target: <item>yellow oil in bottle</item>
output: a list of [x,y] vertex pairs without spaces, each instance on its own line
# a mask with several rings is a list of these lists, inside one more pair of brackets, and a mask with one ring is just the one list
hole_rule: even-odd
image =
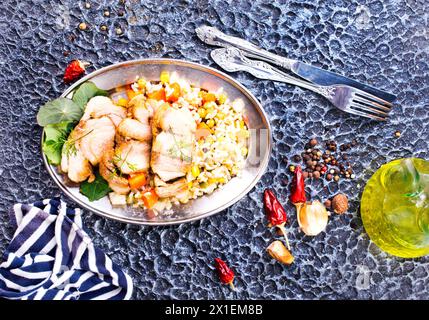
[[365,229],[372,241],[383,250],[393,255],[406,258],[420,257],[429,254],[429,161],[417,158],[407,158],[395,160],[384,165],[370,178],[364,190],[361,201],[361,215]]

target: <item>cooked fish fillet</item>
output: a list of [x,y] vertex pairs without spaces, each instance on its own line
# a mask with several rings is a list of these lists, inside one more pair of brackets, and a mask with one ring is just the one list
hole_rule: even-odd
[[[165,103],[155,111],[153,119],[153,125],[155,130],[159,129],[170,132],[176,135],[194,135],[196,131],[196,123],[190,111],[186,108],[178,109],[172,108],[169,104]],[[155,135],[158,131],[154,131]]]
[[138,120],[129,118],[125,118],[119,123],[118,128],[118,133],[123,136],[126,137],[142,141],[150,141],[152,138],[152,132],[149,123],[145,124]]
[[99,118],[105,116],[109,117],[116,126],[121,122],[121,120],[125,118],[127,114],[126,108],[119,106],[115,105],[111,99],[107,97],[103,96],[95,96],[89,100],[86,106],[84,114],[81,120],[87,120],[91,118]]
[[90,161],[93,166],[97,165],[106,151],[113,148],[115,133],[115,126],[110,118],[104,116],[97,119],[90,119],[86,121],[81,120],[76,129],[81,138],[77,142],[84,157]]
[[119,169],[123,174],[128,174],[146,171],[149,169],[150,153],[150,143],[134,140],[123,140],[115,150],[115,155],[113,159],[114,163]]
[[129,193],[130,189],[128,181],[125,177],[120,176],[120,175],[116,168],[113,160],[114,156],[114,152],[112,148],[104,154],[102,159],[99,165],[99,171],[101,176],[109,183],[109,187],[116,193],[121,194],[125,194]]
[[146,97],[142,94],[140,94],[132,98],[128,103],[128,110],[136,120],[149,125],[150,119],[153,115],[153,108],[149,105],[148,105]]
[[154,137],[152,146],[151,163],[152,171],[159,176],[162,180],[166,181],[185,176],[190,169],[195,138],[196,124],[189,110],[184,108],[178,109],[173,108],[168,104],[164,104],[155,111],[153,118],[153,133]]
[[178,196],[180,197],[181,194],[188,191],[188,184],[185,178],[176,181],[172,183],[166,184],[162,186],[156,186],[155,189],[156,194],[161,198],[165,198],[169,197]]
[[68,142],[64,144],[62,153],[61,164],[61,170],[67,174],[70,180],[77,183],[82,182],[88,179],[89,182],[92,182],[95,178],[93,174],[91,165],[89,161],[84,157],[78,145],[77,141],[75,141],[78,137],[78,133],[74,129],[69,137]]

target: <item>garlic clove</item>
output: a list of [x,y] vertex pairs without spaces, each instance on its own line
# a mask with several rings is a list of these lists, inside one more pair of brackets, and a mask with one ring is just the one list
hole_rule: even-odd
[[281,241],[277,240],[270,244],[266,250],[271,257],[284,264],[289,265],[293,263],[294,259],[293,255],[291,254]]
[[327,225],[329,215],[324,205],[317,200],[310,203],[306,203],[302,205],[299,209],[298,216],[298,223],[301,229],[306,235],[311,236],[315,236],[324,231]]

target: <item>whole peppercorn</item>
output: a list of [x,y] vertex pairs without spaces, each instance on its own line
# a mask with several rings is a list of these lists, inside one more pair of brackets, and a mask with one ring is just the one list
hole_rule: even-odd
[[326,175],[326,179],[329,181],[331,181],[333,177],[333,175],[329,173],[329,174]]
[[341,178],[337,175],[334,176],[334,181],[338,182],[340,179]]
[[311,142],[309,143],[311,147],[313,147],[317,145],[318,143],[317,139],[313,138],[309,141]]
[[100,28],[101,31],[106,31],[107,30],[107,26],[105,25],[101,25]]
[[396,130],[394,134],[395,136],[395,137],[399,138],[401,135],[401,133],[398,129],[397,132]]
[[79,25],[79,29],[83,31],[87,29],[87,24],[85,22],[81,22]]
[[348,199],[346,195],[342,194],[337,194],[332,200],[332,207],[335,213],[340,214],[341,214],[345,213],[348,209]]
[[289,171],[292,172],[296,171],[295,170],[295,166],[294,165],[290,165],[289,167]]
[[303,175],[304,179],[308,178],[309,174],[309,172],[305,171],[304,173],[303,171]]
[[107,10],[104,11],[104,16],[107,17],[111,16],[110,15],[110,12]]
[[115,30],[117,35],[121,35],[123,32],[121,28],[119,27],[118,26]]

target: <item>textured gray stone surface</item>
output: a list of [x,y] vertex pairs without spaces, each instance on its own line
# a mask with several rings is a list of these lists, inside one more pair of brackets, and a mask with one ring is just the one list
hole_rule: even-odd
[[[259,98],[270,117],[274,130],[274,148],[268,171],[254,189],[233,207],[213,217],[185,225],[157,228],[132,226],[106,220],[84,211],[84,224],[96,243],[132,276],[135,286],[134,299],[191,298],[195,299],[232,298],[255,299],[336,299],[429,298],[429,258],[402,260],[384,254],[370,242],[363,228],[358,209],[360,196],[365,182],[379,165],[395,158],[413,155],[428,158],[429,54],[429,8],[425,0],[407,0],[371,1],[366,0],[248,1],[191,1],[126,1],[125,5],[115,1],[90,1],[92,8],[86,9],[83,1],[23,0],[3,0],[0,5],[0,169],[2,180],[0,187],[0,251],[4,250],[11,236],[6,213],[15,202],[31,202],[38,199],[60,195],[60,191],[50,179],[40,157],[39,142],[41,131],[35,120],[37,109],[47,100],[58,96],[66,87],[62,82],[62,74],[67,62],[75,57],[92,62],[91,70],[119,61],[145,57],[166,57],[179,58],[214,66],[209,56],[211,48],[199,42],[193,31],[197,25],[210,24],[230,34],[242,36],[270,50],[348,75],[397,94],[398,100],[390,120],[383,124],[352,117],[335,110],[322,98],[290,86],[255,80],[246,74],[233,74]],[[265,248],[276,234],[266,227],[261,208],[261,193],[266,186],[274,186],[285,203],[288,188],[280,183],[289,174],[282,159],[301,151],[304,143],[311,135],[326,139],[334,138],[340,143],[356,138],[361,144],[352,153],[358,179],[325,185],[320,181],[311,183],[311,193],[322,199],[340,190],[348,194],[351,201],[350,213],[331,218],[326,232],[314,238],[305,237],[298,231],[294,210],[288,206],[291,221],[290,236],[296,261],[291,267],[283,267],[265,255]],[[218,256],[227,260],[237,273],[235,293],[219,283],[212,267],[213,258]],[[369,271],[369,287],[355,285],[361,279],[359,270]],[[81,21],[87,22],[89,30],[82,32],[76,28]],[[392,136],[396,129],[403,133],[399,139]],[[120,25],[124,33],[118,36],[114,29]],[[108,32],[99,31],[102,24],[107,24]],[[110,17],[103,16],[104,9],[110,9]],[[63,51],[71,51],[68,57],[63,56]]]

